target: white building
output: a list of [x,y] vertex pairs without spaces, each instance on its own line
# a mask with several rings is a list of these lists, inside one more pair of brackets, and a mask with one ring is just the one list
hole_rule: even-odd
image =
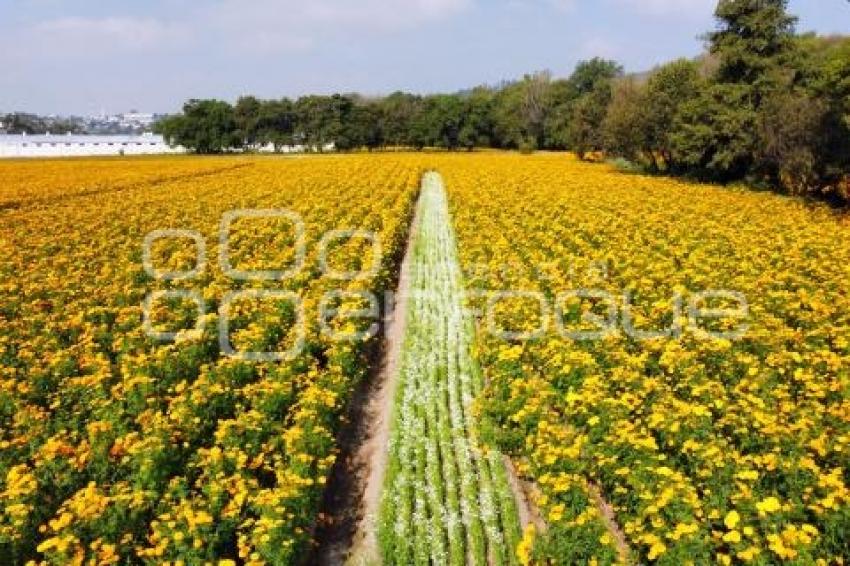
[[[254,147],[254,149],[260,153],[281,153],[285,154],[298,153],[314,153],[319,152],[319,148],[316,146],[307,146],[302,144],[292,145],[284,145],[276,148],[272,143]],[[332,152],[336,150],[336,144],[333,142],[322,145],[321,152]]]
[[10,135],[0,134],[0,158],[21,157],[101,156],[118,155],[135,155],[181,153],[186,151],[181,147],[172,148],[165,141],[162,136],[147,134],[137,136],[115,135]]

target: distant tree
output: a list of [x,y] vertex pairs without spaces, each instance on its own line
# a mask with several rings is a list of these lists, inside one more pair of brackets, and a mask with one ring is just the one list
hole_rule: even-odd
[[699,95],[683,104],[674,125],[674,132],[670,137],[672,153],[677,164],[700,177],[724,182],[742,178],[752,169],[756,139],[755,133],[757,116],[752,104],[751,91],[746,85],[726,84],[713,84],[703,89]]
[[383,134],[381,128],[381,115],[379,103],[357,99],[344,119],[341,132],[336,140],[337,148],[341,150],[357,149],[365,147],[371,151],[383,145]]
[[[820,132],[822,147],[820,156],[823,166],[823,172],[831,191],[844,176],[843,191],[850,190],[850,183],[846,182],[850,174],[850,38],[845,37],[842,41],[834,42],[824,55],[820,73],[812,92],[827,104],[827,110]],[[844,194],[843,199],[850,201],[850,194]]]
[[344,132],[344,123],[348,118],[354,105],[352,97],[339,94],[328,96],[311,95],[299,98],[295,104],[296,121],[298,133],[304,140],[307,145],[321,152],[326,144],[337,142]]
[[251,147],[257,144],[260,131],[259,126],[260,115],[262,104],[255,96],[243,96],[238,99],[234,108],[234,118],[238,134],[246,146]]
[[526,136],[521,115],[521,108],[524,94],[522,84],[517,82],[505,85],[494,95],[493,106],[493,126],[495,146],[506,149],[517,148]]
[[0,120],[4,125],[5,131],[10,134],[40,134],[53,133],[51,134],[83,133],[84,129],[80,123],[73,119],[47,118],[33,114],[18,112],[8,114],[4,116],[0,116]]
[[420,116],[414,128],[414,137],[418,147],[434,146],[454,150],[460,148],[460,136],[464,118],[464,102],[459,95],[436,95],[425,98],[425,110]]
[[592,93],[600,82],[606,82],[623,75],[623,67],[617,62],[596,57],[592,59],[579,62],[569,79],[569,84],[572,91],[572,97],[576,99],[584,95]]
[[493,119],[494,99],[492,91],[485,87],[478,87],[471,92],[465,101],[461,128],[459,134],[459,145],[469,150],[479,147],[489,147],[493,143],[494,129]]
[[553,83],[550,71],[543,71],[527,75],[520,81],[507,84],[496,93],[493,100],[493,124],[494,146],[514,149],[521,146],[530,149],[545,147],[547,143],[547,128],[552,124],[553,96]]
[[257,139],[260,144],[273,144],[275,151],[279,151],[282,146],[295,144],[294,140],[296,121],[296,116],[293,102],[286,98],[278,100],[269,100],[261,102],[257,124]]
[[552,79],[550,71],[544,71],[525,76],[522,84],[522,97],[520,105],[522,128],[526,142],[533,144],[534,148],[542,147],[545,142],[545,127],[546,117],[550,108],[550,91]]
[[164,136],[169,144],[182,146],[193,152],[205,154],[214,153],[219,153],[242,147],[242,142],[236,124],[233,108],[229,103],[216,100],[198,100],[194,99],[189,101],[184,105],[182,114],[166,118],[157,124],[156,131]]
[[606,152],[624,157],[633,161],[637,161],[645,156],[653,165],[653,169],[657,169],[655,156],[649,141],[648,130],[647,93],[633,78],[626,78],[614,82],[611,99],[601,126],[603,146]]
[[755,156],[759,173],[765,177],[772,186],[784,187],[793,194],[805,194],[817,186],[819,178],[818,168],[820,127],[824,120],[826,111],[823,102],[811,97],[801,90],[790,92],[782,90],[765,97],[757,116],[757,140]]
[[656,156],[660,157],[668,170],[675,171],[677,167],[674,157],[672,137],[675,125],[679,119],[683,106],[697,97],[704,86],[704,80],[700,75],[698,63],[684,59],[680,59],[658,68],[648,79],[645,95],[643,99],[643,112],[647,147],[650,152],[649,159],[653,168],[659,168]]
[[603,123],[606,117],[613,93],[612,84],[609,80],[600,80],[591,91],[583,95],[576,101],[571,118],[570,127],[570,133],[572,148],[582,160],[588,153],[602,150],[605,144],[604,139]]
[[381,129],[383,133],[384,143],[393,147],[411,147],[415,145],[412,136],[413,124],[422,110],[423,104],[421,97],[414,95],[400,92],[396,92],[381,100],[379,104],[381,117]]
[[[810,33],[796,38],[801,57],[801,87],[806,95],[822,109],[821,121],[815,127],[816,152],[814,158],[818,188],[832,198],[850,199],[850,184],[846,180],[850,172],[850,37],[821,37]],[[791,122],[799,123],[796,116]],[[793,93],[799,98],[799,90]],[[789,189],[799,191],[798,187]]]
[[461,145],[461,135],[464,124],[468,116],[466,114],[467,106],[461,96],[457,95],[446,95],[438,97],[438,102],[437,107],[439,115],[439,122],[440,126],[439,131],[438,146],[453,150],[459,149]]
[[616,62],[597,58],[580,62],[568,81],[571,99],[569,125],[570,147],[582,158],[589,152],[602,150],[604,146],[604,133],[602,129],[609,105],[612,99],[612,81],[623,74],[623,68]]
[[753,87],[754,106],[758,107],[762,95],[774,88],[781,75],[788,70],[794,51],[794,33],[796,18],[787,13],[788,0],[720,0],[715,12],[719,26],[717,30],[708,34],[712,53],[719,57],[719,66],[716,77],[719,83],[746,84]]
[[556,80],[551,83],[549,91],[549,106],[544,125],[544,146],[548,149],[567,149],[571,144],[570,131],[570,124],[574,105],[576,101],[575,91],[568,80]]

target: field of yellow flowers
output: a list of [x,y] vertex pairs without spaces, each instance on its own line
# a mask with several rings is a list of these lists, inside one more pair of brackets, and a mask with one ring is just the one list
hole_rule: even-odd
[[[487,306],[471,305],[480,315],[477,351],[488,385],[477,405],[490,441],[514,457],[523,475],[537,484],[537,502],[548,525],[545,534],[529,528],[517,552],[523,562],[571,564],[620,561],[666,564],[845,564],[850,558],[850,224],[846,216],[792,199],[615,172],[604,165],[583,164],[566,156],[443,157],[439,166],[448,188],[468,288],[502,293]],[[603,520],[602,508],[610,507],[620,530]]]
[[[425,171],[439,170],[446,188],[422,190],[423,226],[413,258],[414,284],[436,294],[412,302],[385,487],[380,539],[388,563],[470,562],[538,564],[846,564],[850,557],[850,222],[845,214],[779,196],[621,173],[565,155],[478,153],[352,156],[83,159],[0,162],[0,564],[292,564],[305,560],[350,397],[374,360],[369,318],[318,316],[333,296],[332,314],[356,313],[368,307],[358,293],[381,294],[394,288]],[[501,454],[510,456],[542,517],[520,533]],[[340,230],[366,231],[380,238],[381,255],[370,240]]]
[[[161,158],[138,160],[78,160],[1,163],[0,168],[0,563],[107,564],[147,562],[289,564],[305,551],[317,513],[324,483],[335,458],[335,433],[352,390],[367,370],[368,343],[328,339],[318,326],[316,301],[328,291],[382,291],[393,286],[423,169],[416,158],[385,157],[344,159],[318,157],[308,160]],[[219,262],[221,218],[238,209],[286,209],[301,216],[306,250],[302,268],[284,281],[243,281],[224,272]],[[229,225],[229,268],[247,272],[290,268],[297,259],[298,235],[291,219],[239,217]],[[217,308],[235,291],[229,311],[229,343],[236,352],[287,352],[296,338],[300,312],[291,296],[301,299],[305,325],[302,352],[285,363],[256,362],[248,356],[221,356]],[[353,238],[330,247],[325,269],[315,244],[328,230],[366,229],[380,237],[383,253],[377,267],[370,241]],[[146,235],[165,229],[195,231],[188,235],[158,238],[143,252]],[[365,271],[370,276],[342,281],[326,275],[330,271]],[[145,329],[144,304],[149,305],[149,331],[177,333],[168,343]],[[329,321],[341,333],[358,331],[357,323]],[[250,293],[259,290],[290,294],[261,297]],[[207,307],[198,321],[198,302]]]

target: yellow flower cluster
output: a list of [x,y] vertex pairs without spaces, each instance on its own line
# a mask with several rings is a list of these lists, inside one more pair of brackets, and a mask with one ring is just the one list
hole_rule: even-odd
[[[323,486],[336,457],[335,437],[353,388],[367,369],[368,343],[331,340],[319,331],[318,303],[325,292],[353,290],[380,293],[393,286],[423,168],[420,157],[381,156],[338,159],[170,158],[7,162],[0,164],[0,547],[0,554],[15,563],[81,564],[156,563],[285,564],[304,554],[318,511]],[[254,362],[222,355],[219,349],[218,307],[228,292],[250,289],[286,291],[301,297],[306,311],[304,345],[298,357],[286,363]],[[307,248],[302,270],[286,281],[236,281],[219,266],[219,231],[224,213],[241,209],[286,209],[302,217]],[[296,241],[291,224],[279,219],[242,218],[232,223],[229,240],[232,268],[242,271],[286,269],[294,264]],[[290,302],[267,299],[234,302],[230,314],[230,339],[236,351],[269,352],[290,350],[297,323]],[[191,279],[159,282],[144,269],[143,243],[149,232],[167,229],[199,232],[207,248],[207,266]],[[327,277],[317,250],[325,232],[342,229],[367,230],[380,236],[383,254],[370,277],[351,281]],[[158,271],[188,271],[196,267],[197,243],[188,238],[164,238],[154,243],[150,259]],[[192,333],[199,311],[193,301],[163,299],[150,306],[155,331],[180,331],[175,341],[161,342],[144,331],[143,304],[152,291],[198,291],[206,304],[204,331]],[[355,238],[332,247],[327,262],[336,271],[367,271],[373,256],[371,242]],[[369,321],[337,322],[344,328]]]
[[[546,330],[527,340],[495,334],[487,317],[481,316],[476,350],[489,384],[478,406],[499,446],[510,453],[544,493],[542,506],[551,528],[534,546],[540,562],[586,563],[600,545],[585,529],[563,527],[594,507],[583,486],[596,484],[613,509],[634,561],[664,564],[757,563],[838,564],[849,560],[846,542],[850,526],[850,363],[850,221],[833,210],[782,197],[623,173],[561,155],[517,156],[489,154],[441,157],[439,168],[446,180],[468,286],[477,291],[522,291],[490,308],[499,330]],[[487,311],[484,301],[472,298],[477,313]],[[527,562],[528,544],[519,549]],[[604,330],[596,336],[578,333]]]

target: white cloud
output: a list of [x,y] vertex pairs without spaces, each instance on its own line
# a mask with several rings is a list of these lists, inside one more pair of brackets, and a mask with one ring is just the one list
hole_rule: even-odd
[[95,18],[68,17],[43,22],[35,26],[28,34],[35,42],[53,50],[58,50],[62,53],[96,50],[117,50],[142,51],[160,48],[186,39],[187,31],[183,26],[172,24],[149,18],[125,18],[117,17]]
[[319,0],[307,1],[277,0],[259,0],[249,3],[239,0],[221,0],[218,4],[206,9],[199,19],[206,22],[215,33],[223,34],[236,41],[237,46],[248,50],[289,52],[309,49],[327,34],[345,32],[360,36],[401,31],[425,24],[443,20],[461,12],[470,7],[474,0],[362,0],[358,3],[347,0]]
[[557,9],[564,12],[571,12],[576,8],[577,4],[576,0],[548,0],[548,3]]
[[559,12],[572,13],[578,5],[578,0],[506,0],[506,5],[515,9],[517,8],[527,10],[538,10],[542,6],[550,8]]
[[696,18],[703,18],[712,15],[717,4],[717,0],[613,0],[614,3],[642,14],[656,16],[688,16]]
[[583,40],[579,48],[579,53],[582,58],[602,57],[608,59],[618,59],[622,54],[620,46],[615,42],[611,40],[600,36],[601,37],[593,37]]

